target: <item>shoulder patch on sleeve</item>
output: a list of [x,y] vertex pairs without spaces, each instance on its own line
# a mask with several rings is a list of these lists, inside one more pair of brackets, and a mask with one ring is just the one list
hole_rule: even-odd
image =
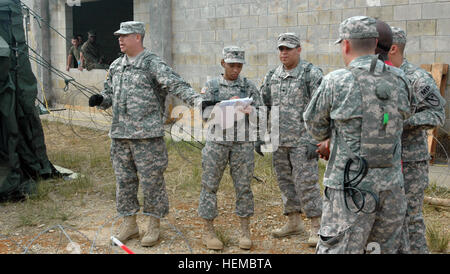
[[438,97],[433,94],[431,94],[425,98],[425,101],[432,106],[436,107],[440,106],[440,101]]

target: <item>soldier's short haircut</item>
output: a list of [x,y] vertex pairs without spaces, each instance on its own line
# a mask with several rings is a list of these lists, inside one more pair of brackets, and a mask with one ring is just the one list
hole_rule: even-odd
[[355,51],[367,53],[365,52],[371,52],[375,50],[377,45],[377,39],[375,38],[364,38],[362,39],[349,39],[349,41],[352,47]]
[[398,48],[401,54],[402,53],[403,55],[406,45],[404,44],[399,44],[395,43],[393,44],[397,45]]

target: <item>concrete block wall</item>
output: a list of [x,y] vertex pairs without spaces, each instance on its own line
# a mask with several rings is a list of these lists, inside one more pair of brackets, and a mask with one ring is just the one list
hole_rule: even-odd
[[[269,69],[279,64],[276,42],[277,36],[283,32],[295,32],[300,36],[302,43],[302,52],[301,57],[321,67],[326,73],[344,66],[340,53],[340,48],[332,43],[337,39],[339,23],[350,16],[365,15],[379,18],[391,25],[403,28],[408,33],[408,43],[406,49],[406,57],[414,64],[450,63],[450,1],[412,0],[172,0],[172,41],[173,67],[199,91],[208,78],[220,74],[222,70],[219,64],[222,48],[227,45],[235,45],[243,47],[246,51],[246,62],[242,74],[255,82],[258,86]],[[446,110],[447,120],[445,127],[450,132],[450,81],[446,91],[447,106]]]

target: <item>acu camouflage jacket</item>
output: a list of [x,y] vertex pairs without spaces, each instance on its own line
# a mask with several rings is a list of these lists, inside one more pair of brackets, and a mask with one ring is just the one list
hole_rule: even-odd
[[112,124],[110,132],[110,138],[138,139],[151,138],[164,136],[163,122],[164,123],[163,111],[165,99],[168,93],[172,94],[192,106],[196,105],[197,99],[200,101],[200,94],[194,91],[189,84],[182,79],[178,74],[156,55],[146,49],[139,54],[132,64],[125,55],[120,57],[113,62],[110,67],[108,76],[104,84],[104,89],[101,94],[105,98],[99,108],[105,109],[112,106]]

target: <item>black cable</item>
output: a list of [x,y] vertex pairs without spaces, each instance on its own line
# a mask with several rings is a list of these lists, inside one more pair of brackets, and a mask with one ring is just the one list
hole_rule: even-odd
[[[376,194],[368,190],[361,189],[357,187],[365,177],[368,172],[368,164],[366,160],[362,157],[356,156],[358,160],[359,165],[357,173],[354,177],[350,179],[350,168],[354,162],[354,160],[350,158],[347,162],[344,171],[344,179],[343,183],[344,199],[347,209],[355,213],[362,212],[366,214],[371,214],[377,211],[379,206],[379,200]],[[367,194],[371,196],[375,201],[375,206],[373,210],[369,212],[364,210],[366,203],[366,196]],[[355,207],[356,207],[356,211],[353,211],[349,206],[347,200],[348,196],[350,196]]]

